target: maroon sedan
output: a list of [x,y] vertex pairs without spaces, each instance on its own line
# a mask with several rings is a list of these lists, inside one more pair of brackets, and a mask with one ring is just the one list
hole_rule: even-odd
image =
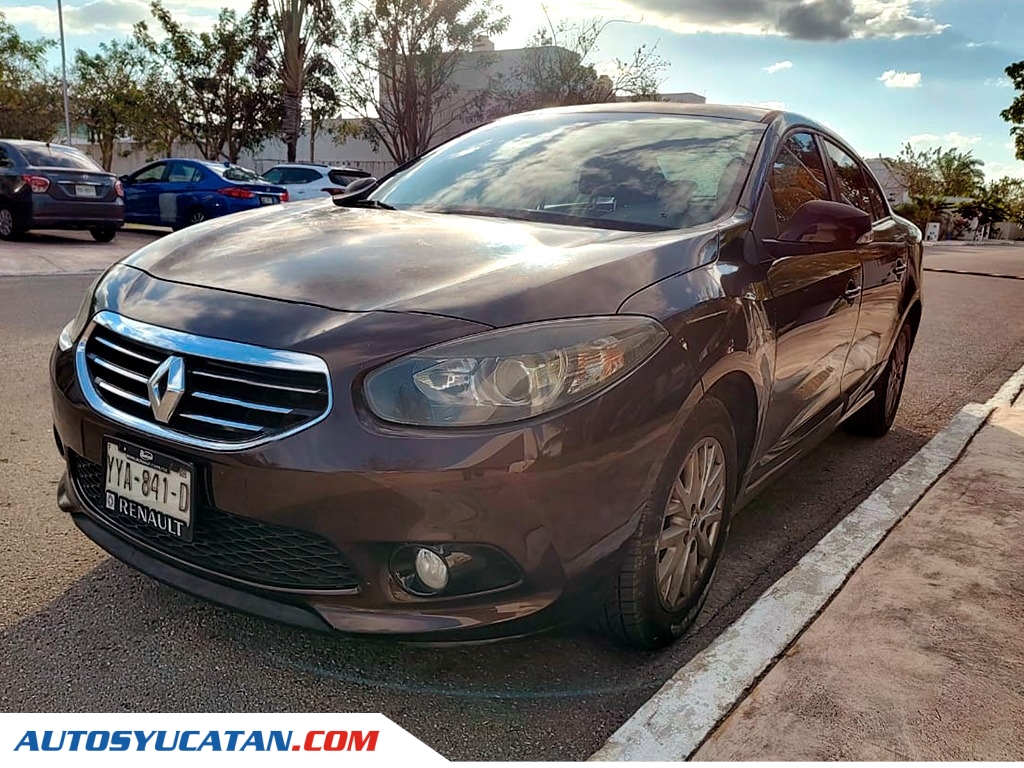
[[436,641],[473,640],[533,631],[575,618],[595,617],[620,641],[642,649],[664,645],[687,630],[703,605],[735,511],[761,487],[838,427],[878,438],[892,426],[921,312],[921,232],[893,214],[874,177],[852,149],[824,126],[793,114],[745,108],[659,104],[617,104],[543,111],[503,119],[459,137],[383,178],[352,186],[341,197],[239,214],[165,237],[115,265],[99,278],[59,340],[51,361],[56,442],[67,465],[58,500],[85,534],[119,559],[170,585],[235,608],[302,626]]

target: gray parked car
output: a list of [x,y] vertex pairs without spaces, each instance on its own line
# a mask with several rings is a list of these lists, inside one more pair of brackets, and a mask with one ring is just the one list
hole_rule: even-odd
[[105,171],[87,155],[71,147],[28,140],[0,140],[0,240],[14,239],[30,229],[87,229],[98,242],[110,242],[124,222],[123,186],[113,174]]

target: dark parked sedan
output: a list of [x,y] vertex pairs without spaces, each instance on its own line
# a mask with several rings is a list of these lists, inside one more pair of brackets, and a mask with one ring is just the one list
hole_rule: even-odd
[[735,511],[763,485],[841,425],[861,435],[884,436],[894,421],[921,312],[921,232],[891,211],[873,176],[851,148],[825,127],[793,114],[732,107],[624,104],[543,111],[502,119],[447,143],[374,185],[325,201],[253,212],[155,241],[101,276],[61,335],[51,360],[56,437],[67,465],[58,500],[84,533],[113,555],[168,584],[242,610],[308,627],[444,641],[524,633],[583,616],[596,617],[616,639],[639,648],[662,646],[685,631],[702,608]]
[[31,229],[88,229],[97,242],[112,241],[124,221],[123,189],[113,174],[105,171],[87,155],[71,147],[28,140],[0,140],[0,239],[8,240],[16,238]]

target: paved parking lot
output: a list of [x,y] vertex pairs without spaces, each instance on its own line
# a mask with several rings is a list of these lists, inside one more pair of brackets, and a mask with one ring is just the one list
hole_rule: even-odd
[[[51,439],[46,362],[57,332],[78,304],[89,277],[82,275],[0,276],[0,436],[0,709],[12,711],[382,711],[446,756],[460,760],[584,759],[675,671],[735,619],[768,587],[967,402],[986,400],[1024,360],[1024,326],[1015,318],[1024,298],[1024,281],[939,273],[926,274],[926,306],[921,336],[912,358],[905,402],[893,434],[879,442],[837,435],[784,476],[738,518],[713,595],[694,632],[674,647],[654,655],[620,651],[583,629],[566,629],[540,637],[479,647],[417,648],[388,642],[315,635],[228,612],[165,588],[111,560],[87,541],[56,508],[54,493],[61,466]],[[61,244],[45,235],[14,247],[51,248],[49,259],[64,262],[103,247],[87,241]],[[112,245],[130,250],[130,238],[146,236],[124,233]]]
[[88,232],[68,231],[35,231],[25,234],[20,241],[0,242],[0,275],[23,275],[76,274],[101,271],[114,261],[133,252],[163,235],[164,231],[156,229],[129,228],[121,230],[110,243],[97,243]]

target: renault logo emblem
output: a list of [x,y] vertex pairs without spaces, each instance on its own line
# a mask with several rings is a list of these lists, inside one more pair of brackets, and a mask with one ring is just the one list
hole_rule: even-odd
[[164,360],[149,378],[147,386],[149,400],[153,414],[157,421],[165,424],[169,422],[185,391],[185,367],[183,358],[172,356]]

